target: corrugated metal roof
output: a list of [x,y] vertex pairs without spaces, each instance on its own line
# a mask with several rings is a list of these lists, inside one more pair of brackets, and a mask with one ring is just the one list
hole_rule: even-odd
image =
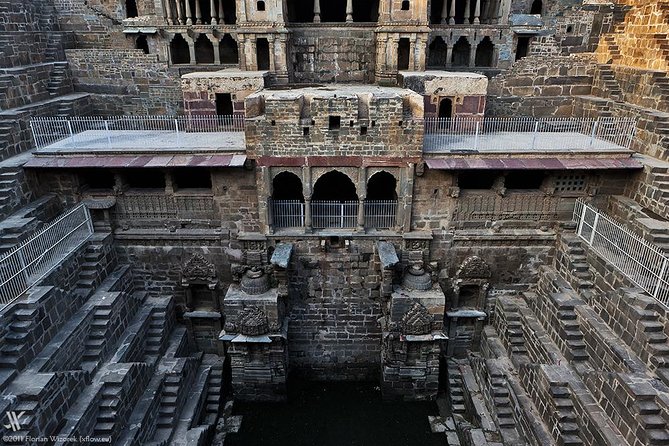
[[642,169],[643,165],[637,160],[631,157],[625,158],[527,158],[473,157],[471,158],[439,158],[425,159],[427,166],[432,169],[439,170],[470,170],[474,169],[489,170],[580,170],[603,169]]
[[106,156],[43,156],[33,157],[23,167],[42,168],[113,168],[151,168],[174,167],[242,167],[247,159],[246,155],[159,155],[155,156],[145,155],[126,156],[118,155]]

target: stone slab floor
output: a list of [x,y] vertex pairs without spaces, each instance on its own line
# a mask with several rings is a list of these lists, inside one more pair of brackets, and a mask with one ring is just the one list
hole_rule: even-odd
[[382,402],[380,389],[373,383],[342,383],[304,382],[290,384],[288,403],[235,403],[234,414],[243,416],[240,432],[227,436],[225,446],[245,446],[252,445],[275,446],[403,446],[410,445],[433,446],[447,446],[445,436],[431,432],[427,416],[438,415],[437,403],[432,402],[398,403]]

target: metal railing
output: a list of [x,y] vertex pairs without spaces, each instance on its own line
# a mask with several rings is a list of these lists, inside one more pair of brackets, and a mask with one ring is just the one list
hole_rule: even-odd
[[541,118],[537,119],[529,117],[505,118],[460,117],[451,119],[429,118],[425,119],[425,131],[424,150],[428,152],[451,151],[489,151],[501,150],[505,151],[534,150],[582,150],[629,149],[635,136],[637,120],[629,118],[604,117],[595,119],[585,118]]
[[599,255],[623,273],[628,279],[648,293],[666,307],[669,307],[669,258],[660,248],[636,235],[623,224],[614,220],[601,212],[596,208],[579,199],[576,203],[572,219],[577,223],[577,235]]
[[273,218],[273,224],[275,228],[296,228],[305,226],[305,203],[298,200],[270,200],[271,214]]
[[396,227],[397,205],[397,200],[366,200],[364,203],[364,207],[365,227],[369,228],[384,229],[390,229]]
[[93,225],[89,211],[84,204],[80,204],[63,215],[4,255],[0,259],[0,305],[5,306],[12,302],[32,286],[44,278],[59,265],[62,260],[75,251],[93,235]]
[[43,148],[60,141],[68,139],[71,145],[75,146],[82,140],[77,136],[88,131],[95,131],[97,136],[107,140],[108,146],[128,139],[128,132],[159,132],[172,133],[177,138],[182,134],[197,133],[244,132],[244,115],[203,115],[201,116],[129,116],[95,117],[86,116],[80,117],[35,117],[31,119],[30,124],[36,148]]
[[150,194],[132,195],[127,194],[117,197],[114,213],[115,218],[121,220],[147,220],[154,221],[162,219],[214,219],[214,201],[211,196]]
[[312,226],[317,229],[336,228],[352,228],[357,227],[357,221],[359,201],[346,201],[342,202],[332,201],[312,201],[311,205],[312,221]]
[[457,201],[457,205],[454,217],[454,221],[481,221],[494,220],[551,221],[558,219],[559,197],[549,196],[543,193],[514,193],[510,192],[504,197],[496,193],[462,193]]

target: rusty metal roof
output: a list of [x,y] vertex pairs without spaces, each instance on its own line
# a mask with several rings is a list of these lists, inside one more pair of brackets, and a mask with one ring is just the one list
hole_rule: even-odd
[[233,155],[136,155],[132,156],[128,155],[82,156],[43,156],[33,157],[23,167],[36,168],[152,168],[175,167],[242,167],[247,159],[246,155]]
[[425,159],[427,166],[432,169],[439,170],[471,170],[475,169],[486,170],[582,170],[605,169],[642,169],[643,165],[636,159],[632,157],[622,158],[517,158],[492,157],[471,157],[467,158],[439,158]]

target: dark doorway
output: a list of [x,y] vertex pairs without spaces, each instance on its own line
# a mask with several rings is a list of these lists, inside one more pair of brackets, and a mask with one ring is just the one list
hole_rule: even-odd
[[176,34],[172,40],[170,44],[170,48],[171,60],[173,64],[191,64],[190,56],[190,52],[188,42],[183,38],[181,34]]
[[441,68],[447,67],[448,55],[447,45],[441,36],[437,36],[429,46],[428,50],[428,67]]
[[217,115],[233,115],[234,109],[231,94],[229,93],[217,93],[216,96],[216,107]]
[[206,189],[208,190],[212,188],[212,184],[210,171],[208,169],[198,168],[181,168],[173,170],[173,185],[176,190],[189,189]]
[[289,172],[281,172],[273,180],[272,187],[273,185],[272,196],[272,200],[295,200],[304,202],[303,188],[301,179],[293,173]]
[[375,174],[369,179],[367,186],[367,200],[397,200],[397,195],[396,191],[397,181],[393,175],[387,172],[383,171]]
[[377,22],[378,20],[379,0],[353,0],[353,22]]
[[200,34],[200,35],[195,42],[195,56],[197,64],[214,64],[214,51],[213,44],[210,40],[205,34]]
[[541,0],[534,0],[531,6],[530,14],[534,14],[541,15],[543,6]]
[[338,171],[332,171],[325,174],[315,182],[312,198],[315,201],[357,201],[358,199],[355,185],[348,176]]
[[440,24],[443,10],[444,2],[448,0],[432,0],[431,4],[430,17],[430,23],[435,24]]
[[401,4],[401,10],[406,11],[410,10],[410,1],[408,0],[403,0]]
[[220,11],[219,12],[219,23],[232,24],[236,23],[236,0],[222,0],[223,12],[223,20],[221,20]]
[[505,178],[504,185],[507,190],[537,190],[541,188],[545,177],[545,171],[527,170],[520,170],[518,171],[509,171]]
[[223,38],[220,40],[219,47],[220,56],[222,64],[239,64],[239,54],[237,42],[234,40],[230,34],[225,34]]
[[451,98],[442,98],[439,103],[438,117],[444,119],[448,119],[452,118],[453,114],[453,106]]
[[135,42],[135,48],[138,49],[142,50],[145,54],[149,54],[149,48],[147,39],[146,35],[143,34],[139,34],[136,39]]
[[529,54],[529,50],[531,38],[530,36],[518,36],[515,60],[517,61],[525,57]]
[[407,38],[400,38],[398,46],[398,70],[405,70],[409,69],[410,55],[410,40]]
[[471,49],[471,46],[466,37],[462,36],[457,41],[453,48],[452,61],[452,66],[469,66]]
[[115,182],[113,173],[105,169],[88,169],[82,171],[79,178],[81,185],[85,188],[95,190],[110,190],[114,188]]
[[289,22],[296,23],[309,23],[313,22],[314,14],[313,15],[314,5],[314,0],[296,0],[287,2],[288,14],[288,18]]
[[125,4],[126,6],[126,16],[127,18],[131,18],[138,17],[138,12],[136,0],[126,0]]
[[257,62],[258,70],[270,70],[270,54],[269,43],[266,38],[258,38],[256,46],[257,58]]
[[491,189],[499,175],[497,172],[491,171],[466,171],[458,173],[458,187],[461,189],[469,189],[480,190]]
[[477,46],[476,50],[475,61],[475,65],[478,67],[493,67],[494,46],[489,37],[487,35]]
[[257,1],[257,11],[265,11],[266,9],[266,5],[264,0],[259,0],[261,1]]
[[165,189],[165,174],[160,169],[126,169],[123,173],[125,181],[129,188],[134,189]]
[[[321,1],[320,5],[321,7],[321,22],[345,22],[346,18],[346,0],[327,0],[325,1]],[[313,4],[311,9],[313,10]]]

